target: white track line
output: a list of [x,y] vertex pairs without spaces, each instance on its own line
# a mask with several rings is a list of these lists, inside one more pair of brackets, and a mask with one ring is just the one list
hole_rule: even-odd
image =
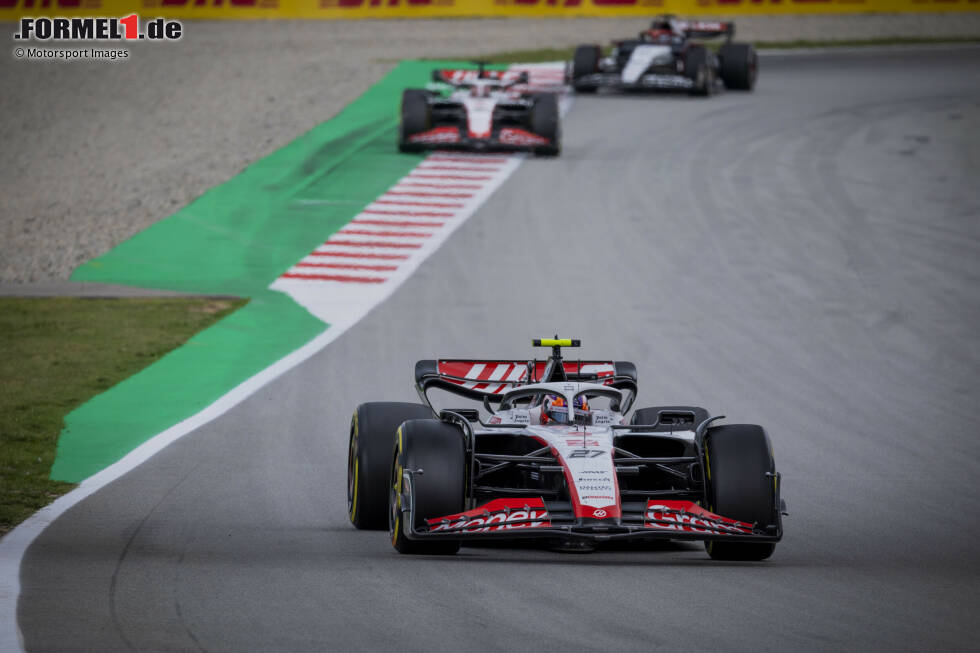
[[[523,156],[474,156],[474,163],[439,160],[461,157],[455,153],[435,153],[423,161],[419,168],[399,182],[396,188],[412,192],[454,194],[466,197],[432,199],[428,196],[394,195],[389,193],[378,199],[408,199],[412,201],[464,202],[464,207],[453,209],[454,215],[429,238],[413,240],[423,245],[417,249],[371,248],[322,245],[315,250],[322,256],[306,256],[301,262],[348,263],[355,265],[395,265],[395,271],[292,267],[297,274],[315,274],[319,270],[329,274],[364,278],[385,277],[383,282],[329,282],[279,278],[269,287],[288,293],[317,317],[329,316],[330,328],[311,341],[240,384],[203,410],[149,439],[115,463],[81,482],[78,487],[40,510],[0,539],[0,653],[24,651],[23,640],[16,617],[17,600],[20,593],[20,566],[26,550],[45,528],[66,511],[98,490],[132,470],[178,439],[219,417],[270,382],[318,353],[394,292],[506,179],[522,162]],[[548,65],[518,66],[529,70],[533,85],[538,72],[548,71]],[[563,114],[570,105],[570,98],[566,96],[561,103]],[[480,158],[504,160],[492,165]],[[476,168],[476,172],[453,168]],[[358,217],[376,217],[362,212]],[[358,237],[352,236],[337,240],[353,240]]]

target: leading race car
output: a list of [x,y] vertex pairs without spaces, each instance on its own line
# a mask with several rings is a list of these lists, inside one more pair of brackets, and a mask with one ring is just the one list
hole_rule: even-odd
[[[388,529],[393,546],[401,553],[452,554],[468,541],[533,538],[561,548],[589,550],[597,543],[618,540],[703,540],[712,559],[759,560],[769,558],[782,535],[779,481],[766,432],[758,425],[721,425],[701,407],[657,406],[636,410],[629,421],[626,416],[637,393],[636,367],[630,362],[562,360],[561,347],[578,347],[578,340],[536,339],[533,345],[553,348],[547,361],[426,359],[416,363],[415,380],[422,404],[379,402],[361,404],[355,411],[350,432],[348,470],[348,504],[350,521],[359,529]],[[434,409],[428,395],[434,388],[482,402],[488,418],[483,421],[477,408]]]
[[[624,90],[685,90],[694,95],[710,96],[719,78],[727,89],[753,90],[757,77],[758,61],[754,48],[748,44],[732,42],[734,23],[715,21],[684,21],[667,15],[654,18],[651,28],[640,33],[638,38],[614,42],[611,55],[604,58],[599,45],[582,45],[577,48],[568,69],[568,80],[578,93],[593,93],[603,86]],[[726,41],[716,53],[691,39],[705,39],[724,36]]]
[[527,72],[486,70],[482,64],[477,70],[437,70],[432,74],[435,83],[452,87],[448,96],[432,89],[408,89],[403,92],[399,141],[400,150],[406,152],[423,150],[434,147],[473,150],[528,150],[540,155],[557,155],[560,151],[560,121],[557,94],[542,92],[530,93],[517,87],[528,84]]

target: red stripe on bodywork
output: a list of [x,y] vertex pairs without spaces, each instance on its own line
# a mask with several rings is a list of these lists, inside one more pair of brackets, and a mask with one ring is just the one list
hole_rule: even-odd
[[[483,381],[487,381],[497,368],[499,364],[486,364],[484,368],[475,380]],[[486,388],[488,384],[484,383],[479,383],[474,385],[472,389],[477,390]]]

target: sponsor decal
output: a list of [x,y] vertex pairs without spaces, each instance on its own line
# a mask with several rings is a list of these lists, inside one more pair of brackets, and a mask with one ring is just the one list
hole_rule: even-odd
[[548,513],[541,498],[533,499],[496,499],[482,506],[463,513],[427,520],[431,532],[450,531],[465,533],[481,533],[544,527],[551,526]]
[[583,437],[577,437],[573,438],[566,438],[565,442],[566,446],[593,447],[599,447],[599,442],[596,440],[588,440]]
[[511,145],[541,145],[549,143],[549,139],[545,138],[522,129],[514,128],[504,128],[500,130],[499,141],[504,144]]
[[603,509],[597,509],[593,511],[593,517],[599,519],[605,518],[607,515],[607,511]]
[[408,137],[408,142],[429,143],[452,143],[459,142],[460,138],[458,129],[451,127],[438,127],[425,132],[412,135]]
[[612,424],[614,420],[612,415],[607,413],[599,412],[595,412],[593,415],[593,426],[607,425]]
[[649,501],[644,515],[646,522],[644,527],[662,530],[711,534],[752,534],[752,525],[727,518],[710,512],[691,502],[683,501]]

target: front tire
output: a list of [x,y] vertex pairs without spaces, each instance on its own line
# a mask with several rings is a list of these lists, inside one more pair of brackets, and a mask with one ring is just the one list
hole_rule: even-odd
[[401,118],[399,134],[399,150],[403,152],[418,152],[426,149],[425,144],[413,143],[407,140],[413,135],[427,131],[431,128],[431,111],[428,100],[430,94],[426,90],[408,89],[403,92],[401,108]]
[[416,530],[425,525],[427,519],[462,513],[464,505],[465,483],[465,450],[462,433],[457,427],[432,419],[406,421],[400,428],[395,441],[392,459],[388,507],[389,533],[393,547],[401,554],[451,555],[460,549],[459,541],[431,540],[410,540],[406,535],[407,525],[403,522],[408,513],[402,512],[404,495],[408,494],[408,488],[404,487],[406,469],[410,478],[412,507],[411,518]]
[[347,497],[349,519],[355,528],[365,530],[384,530],[388,524],[388,482],[391,451],[398,426],[406,420],[431,417],[431,410],[424,405],[398,402],[368,402],[358,406],[352,417],[349,441]]
[[560,118],[557,97],[554,93],[539,93],[534,95],[535,100],[531,117],[531,132],[550,140],[549,145],[539,146],[534,149],[534,154],[542,156],[557,156],[560,152]]
[[[708,484],[709,510],[719,515],[765,527],[774,523],[776,518],[775,466],[768,437],[762,427],[755,425],[723,425],[709,429],[705,439],[705,456]],[[757,561],[769,558],[775,550],[775,543],[708,541],[705,546],[710,558],[718,560],[746,560]]]
[[572,86],[577,93],[585,93],[589,94],[597,92],[598,85],[580,82],[579,80],[584,77],[598,72],[598,65],[601,54],[600,48],[595,45],[581,45],[576,48],[573,58],[572,65]]
[[714,80],[714,69],[711,64],[710,54],[705,46],[693,45],[686,50],[684,57],[685,74],[694,83],[689,93],[694,96],[708,97],[713,90]]

